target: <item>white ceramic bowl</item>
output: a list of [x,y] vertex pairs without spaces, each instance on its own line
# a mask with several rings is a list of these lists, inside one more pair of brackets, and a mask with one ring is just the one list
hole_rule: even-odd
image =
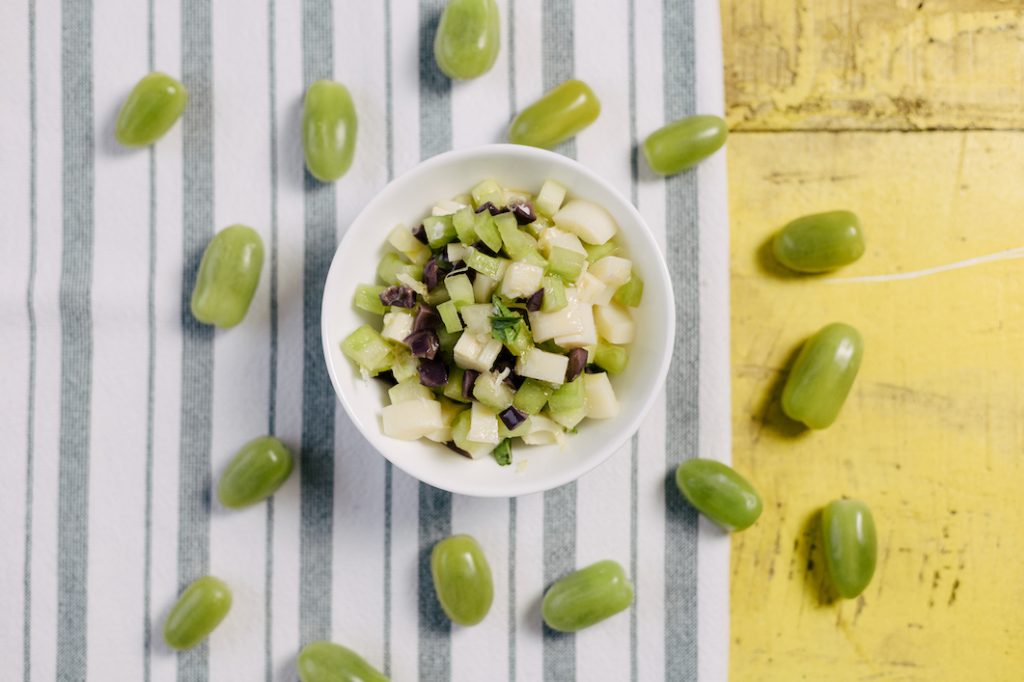
[[[374,197],[347,230],[335,254],[325,285],[322,313],[322,338],[327,367],[335,390],[350,418],[369,442],[392,463],[419,480],[451,492],[484,497],[510,497],[547,490],[571,482],[608,459],[636,430],[661,390],[671,360],[674,332],[674,300],[670,278],[662,255],[649,229],[636,209],[604,180],[576,161],[548,151],[518,145],[492,145],[441,154],[428,160],[396,179]],[[377,380],[364,381],[355,367],[340,351],[339,343],[360,324],[369,323],[380,329],[380,318],[358,310],[351,304],[356,284],[375,282],[375,268],[385,250],[387,234],[396,223],[412,225],[420,221],[436,202],[464,193],[484,178],[495,178],[501,185],[537,192],[545,179],[553,179],[568,188],[568,195],[596,202],[608,210],[621,228],[617,239],[645,281],[643,302],[634,312],[638,338],[632,345],[627,369],[612,381],[621,406],[620,414],[609,420],[584,420],[576,435],[569,435],[564,451],[557,446],[514,446],[514,464],[501,468],[490,456],[472,461],[428,440],[402,441],[382,435],[380,411],[387,402],[386,387]]]

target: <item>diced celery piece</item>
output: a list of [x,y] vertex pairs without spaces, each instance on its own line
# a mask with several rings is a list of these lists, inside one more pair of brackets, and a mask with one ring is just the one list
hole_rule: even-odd
[[468,440],[468,435],[471,425],[471,410],[465,410],[456,417],[451,426],[452,436],[452,440],[456,446],[463,450],[473,459],[477,459],[488,454],[493,450],[494,446],[489,443],[481,443]]
[[560,346],[552,340],[549,340],[535,345],[536,347],[546,352],[559,354],[563,355],[567,354],[568,350]]
[[466,264],[471,268],[495,280],[500,280],[503,276],[507,261],[494,257],[489,256],[475,249],[469,249],[466,256]]
[[509,211],[494,215],[492,221],[504,240],[504,235],[509,229],[518,231],[518,223],[513,213]]
[[430,249],[416,238],[410,230],[403,224],[397,224],[388,236],[388,242],[412,262],[421,265],[425,264],[431,255]]
[[550,418],[566,429],[570,430],[575,428],[586,416],[586,407],[567,411],[549,411]]
[[590,263],[595,263],[602,258],[609,255],[614,255],[619,249],[618,245],[610,240],[608,242],[598,245],[584,244],[584,248],[587,253],[587,257]]
[[499,418],[498,426],[499,438],[506,439],[520,437],[529,433],[531,426],[529,419],[525,420],[518,426],[515,429],[509,430]]
[[345,355],[372,374],[376,374],[389,368],[393,358],[390,346],[380,335],[377,331],[367,325],[361,325],[341,342],[341,350]]
[[473,396],[479,402],[498,411],[503,410],[513,404],[514,392],[504,381],[496,381],[496,374],[489,372],[480,374],[474,383]]
[[437,328],[435,330],[438,336],[440,349],[445,352],[450,353],[452,352],[462,332],[449,332],[443,328]]
[[539,413],[547,403],[549,396],[553,393],[554,389],[549,383],[527,378],[523,383],[515,394],[513,405],[517,408],[528,414],[535,415]]
[[547,229],[553,226],[553,224],[551,220],[543,216],[538,216],[536,220],[523,227],[533,236],[538,237]]
[[449,371],[448,381],[443,388],[443,395],[450,399],[463,403],[471,402],[462,396],[462,386],[464,370],[456,366],[452,366]]
[[403,346],[392,346],[393,360],[390,368],[395,379],[400,382],[415,378],[418,381],[419,376],[418,371],[418,359],[412,355],[410,351]]
[[397,384],[388,389],[388,394],[391,404],[414,400],[421,398],[429,400],[434,400],[434,393],[428,388],[424,386],[416,379],[408,379]]
[[404,273],[416,280],[422,280],[423,271],[423,267],[409,262],[397,253],[393,252],[389,252],[384,255],[379,264],[377,270],[377,275],[380,280],[389,285],[395,285],[399,284],[398,273]]
[[561,206],[565,198],[566,192],[566,188],[560,184],[552,180],[546,180],[542,186],[535,203],[535,207],[538,212],[548,217],[553,216]]
[[454,301],[447,301],[437,306],[437,310],[447,331],[453,333],[461,331],[463,327],[457,311],[457,307]]
[[[499,231],[505,250],[513,260],[519,260],[543,267],[547,267],[547,262],[539,253],[536,239],[519,229],[514,218],[511,213],[495,215],[495,221],[499,227]],[[498,219],[507,215],[512,220],[498,222]]]
[[518,260],[546,269],[548,265],[548,261],[542,256],[536,248],[528,248]]
[[643,281],[635,271],[632,272],[630,280],[618,288],[613,297],[614,302],[631,307],[637,307],[641,304],[644,285]]
[[473,282],[475,298],[477,303],[483,303],[490,302],[498,284],[494,279],[478,272]]
[[477,208],[483,204],[489,202],[498,207],[504,206],[504,192],[497,182],[492,179],[486,179],[479,183],[471,190],[471,194],[474,204]]
[[542,312],[555,312],[564,308],[567,304],[566,288],[562,280],[556,276],[548,275],[543,278],[542,283],[544,290],[543,302],[541,308]]
[[[502,244],[500,233],[493,217],[486,210],[476,215],[475,224],[474,228],[479,240],[483,241],[490,249],[496,253],[502,248]],[[467,245],[474,243],[470,241]]]
[[354,305],[360,309],[378,315],[382,315],[388,310],[381,302],[379,297],[380,293],[384,291],[385,287],[376,285],[358,284],[354,296]]
[[520,322],[516,325],[514,334],[505,334],[500,339],[505,347],[516,357],[521,356],[534,346],[532,335],[530,329],[524,320],[520,320]]
[[583,381],[578,377],[571,382],[565,383],[556,389],[548,398],[548,406],[552,414],[561,413],[568,413],[585,408],[585,394]]
[[452,221],[459,241],[467,245],[477,242],[477,237],[475,227],[476,216],[471,206],[465,206],[454,214]]
[[446,287],[442,286],[438,286],[433,289],[428,291],[426,295],[422,297],[426,303],[432,305],[436,306],[450,300],[450,295]]
[[574,282],[581,274],[586,255],[561,247],[553,247],[550,254],[548,266],[548,271],[552,274],[559,275],[564,281]]
[[473,287],[471,282],[466,274],[460,274],[445,278],[444,283],[451,300],[457,309],[465,305],[469,305],[475,302]]
[[456,231],[453,225],[453,220],[451,215],[445,215],[441,216],[429,216],[423,220],[423,224],[431,250],[432,249],[438,249],[457,238]]
[[603,343],[599,343],[594,350],[590,360],[594,364],[613,375],[621,373],[624,369],[628,360],[628,352],[626,347]]

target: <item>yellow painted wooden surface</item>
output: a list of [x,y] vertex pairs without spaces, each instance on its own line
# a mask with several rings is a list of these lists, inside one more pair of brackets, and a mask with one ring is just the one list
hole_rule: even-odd
[[[1020,128],[1024,122],[1024,42],[1017,24],[1022,3],[991,0],[912,3],[870,1],[722,0],[730,120],[739,127],[773,132],[733,132],[728,145],[731,225],[734,464],[757,484],[765,499],[765,513],[754,527],[733,537],[731,680],[1024,681],[1024,279],[1024,258],[1018,257],[910,279],[844,283],[833,279],[912,272],[1024,246],[1024,134],[1017,132],[854,132],[874,128]],[[848,403],[832,429],[806,432],[781,416],[777,396],[788,364],[803,338],[835,319],[855,324],[866,338],[865,361]],[[879,532],[879,564],[874,580],[860,600],[836,603],[825,588],[814,514],[830,499],[844,495],[863,498],[873,507]],[[869,249],[858,263],[830,276],[793,277],[775,267],[763,248],[772,233],[794,216],[834,208],[849,208],[861,214]],[[957,68],[915,79],[882,58],[880,46],[897,46],[927,63],[938,58],[930,44],[965,40],[946,61]],[[895,106],[894,93],[925,103],[910,112]],[[763,57],[778,53],[794,60],[775,70]],[[972,63],[992,69],[989,83],[966,67]],[[860,32],[854,42],[837,35],[852,26]],[[927,16],[905,24],[908,8]],[[887,20],[896,39],[880,38]]]

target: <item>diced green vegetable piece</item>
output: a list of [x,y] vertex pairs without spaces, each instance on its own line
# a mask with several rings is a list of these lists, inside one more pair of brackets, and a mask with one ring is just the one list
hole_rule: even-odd
[[516,393],[512,404],[517,408],[528,414],[533,415],[539,414],[547,403],[550,396],[555,390],[549,383],[528,378],[523,383]]
[[567,349],[560,346],[553,340],[549,340],[541,343],[537,344],[538,348],[546,352],[564,355],[567,353]]
[[[494,220],[498,225],[501,238],[505,250],[513,260],[526,262],[543,267],[547,267],[547,262],[539,253],[537,246],[537,240],[525,232],[521,231],[511,213],[497,215]],[[508,215],[510,219],[499,222],[498,219]]]
[[409,262],[396,252],[388,252],[383,256],[377,269],[377,276],[383,282],[389,285],[395,285],[399,284],[398,277],[398,273],[404,273],[416,280],[422,280],[423,272],[423,267]]
[[424,219],[423,224],[430,248],[436,250],[457,238],[456,231],[453,225],[453,219],[451,215],[445,215],[441,216],[429,216]]
[[388,236],[388,242],[396,249],[408,258],[410,261],[419,265],[424,265],[429,259],[431,255],[430,249],[416,238],[408,227],[403,224],[397,224]]
[[630,280],[618,288],[613,297],[614,302],[631,307],[636,307],[640,305],[642,298],[644,285],[643,281],[637,273],[633,270]]
[[610,240],[604,244],[596,245],[588,244],[584,243],[584,248],[587,253],[587,258],[591,264],[595,263],[602,258],[609,255],[614,255],[619,249],[618,245]]
[[521,437],[529,433],[531,426],[530,421],[526,420],[514,429],[510,431],[505,425],[499,417],[498,424],[498,430],[499,438],[504,439]]
[[418,382],[419,377],[418,368],[418,361],[406,347],[397,345],[392,347],[393,360],[390,368],[396,380],[400,382],[415,378]]
[[503,343],[513,355],[520,356],[533,346],[532,334],[522,315],[514,310],[509,309],[499,297],[494,297],[493,305],[497,313],[490,318],[492,337]]
[[551,419],[567,430],[571,431],[576,428],[578,424],[586,418],[588,410],[584,407],[575,410],[565,411],[553,411],[549,410],[548,415]]
[[438,286],[428,291],[427,295],[423,296],[424,302],[430,305],[437,306],[450,300],[450,295],[446,287],[442,286]]
[[[509,438],[506,436],[492,452],[492,455],[500,466],[507,466],[511,464],[512,460],[511,442]],[[499,427],[499,432],[500,434],[502,424]]]
[[475,228],[476,220],[476,216],[472,207],[467,205],[455,213],[452,218],[453,226],[459,241],[467,245],[477,242],[477,236]]
[[462,403],[469,403],[469,399],[464,398],[462,394],[462,385],[464,370],[456,366],[452,366],[449,371],[448,381],[443,388],[443,395],[452,400]]
[[479,402],[498,411],[503,410],[513,404],[514,392],[504,381],[495,381],[495,374],[489,372],[480,374],[474,383],[473,396]]
[[437,310],[447,331],[453,333],[461,331],[463,327],[457,311],[457,307],[454,301],[447,301],[437,306]]
[[472,248],[468,250],[466,257],[466,264],[471,268],[496,280],[500,280],[503,275],[506,261],[498,258],[489,256],[477,250]]
[[535,208],[541,215],[549,217],[553,216],[561,206],[565,198],[566,192],[566,188],[560,184],[552,180],[546,180],[542,186],[535,203]]
[[514,215],[510,210],[493,216],[493,222],[504,240],[504,234],[509,233],[513,230],[518,232],[518,223]]
[[389,345],[378,332],[368,325],[361,325],[341,342],[341,349],[346,356],[371,373],[375,374],[385,370],[390,367],[393,356]]
[[443,327],[435,329],[438,336],[440,348],[443,352],[451,353],[458,340],[461,336],[462,332],[449,332],[444,328]]
[[623,371],[628,361],[628,352],[625,347],[602,343],[599,343],[594,350],[591,358],[591,362],[612,375],[617,375]]
[[546,269],[548,265],[548,261],[542,256],[537,248],[533,248],[531,247],[523,252],[521,257],[517,259],[517,260]]
[[434,399],[433,392],[427,387],[421,384],[418,379],[407,379],[388,389],[388,394],[391,404],[395,404],[421,398],[432,400]]
[[450,297],[450,301],[458,309],[466,305],[471,305],[475,303],[474,293],[472,284],[466,274],[461,274],[448,277],[443,281]]
[[358,284],[356,288],[354,299],[354,305],[359,309],[382,316],[388,309],[382,304],[379,295],[384,291],[385,287],[377,285]]
[[544,291],[542,306],[541,308],[542,312],[555,312],[564,308],[567,304],[567,300],[566,289],[563,281],[559,277],[548,275],[543,278],[542,283]]
[[489,202],[498,207],[504,206],[504,194],[502,188],[492,179],[486,179],[479,183],[471,190],[471,194],[475,207],[478,208],[483,204]]
[[[474,228],[479,240],[483,241],[490,249],[496,253],[502,248],[502,242],[499,230],[495,222],[495,217],[492,217],[487,211],[483,211],[476,215]],[[472,243],[467,243],[468,247]]]
[[553,226],[553,223],[550,219],[543,216],[539,216],[536,220],[523,227],[532,235],[537,238],[547,229]]
[[550,254],[548,268],[549,273],[557,275],[566,281],[573,282],[578,278],[582,271],[583,265],[586,258],[585,254],[561,247],[552,247]]
[[565,383],[558,387],[548,398],[548,406],[552,413],[566,413],[585,408],[585,393],[583,381],[579,377],[571,382]]

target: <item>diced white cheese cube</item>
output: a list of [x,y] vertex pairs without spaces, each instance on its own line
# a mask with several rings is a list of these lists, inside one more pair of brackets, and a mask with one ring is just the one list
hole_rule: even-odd
[[580,331],[577,333],[554,337],[555,343],[564,348],[575,348],[595,345],[598,341],[597,331],[594,314],[594,306],[587,302],[581,301],[573,301],[568,304],[566,308],[573,307],[572,316],[580,321]]
[[447,245],[447,257],[450,263],[456,263],[460,261],[464,261],[468,248],[464,245],[458,242],[452,242]]
[[602,207],[591,202],[579,199],[573,199],[566,203],[552,218],[556,226],[561,229],[577,235],[582,241],[597,245],[604,244],[616,234],[618,228],[612,216]]
[[549,257],[552,249],[558,247],[586,255],[586,251],[580,239],[574,234],[559,229],[555,227],[545,229],[538,240],[538,249],[545,257]]
[[613,344],[626,344],[632,342],[635,336],[635,325],[627,308],[617,304],[595,306],[594,315],[597,330],[601,337]]
[[473,283],[474,296],[476,303],[490,303],[494,292],[498,285],[497,281],[488,276],[481,273],[477,273]]
[[449,215],[455,213],[466,205],[454,200],[444,200],[435,205],[432,210],[432,216],[438,216]]
[[544,269],[536,265],[523,262],[513,262],[508,266],[501,284],[501,294],[506,297],[511,298],[529,297],[538,291],[541,287],[541,281],[544,275]]
[[388,339],[402,343],[412,333],[414,321],[414,316],[410,313],[400,310],[391,310],[383,315],[383,327],[380,335]]
[[[589,272],[583,272],[577,279],[575,286],[579,300],[593,304],[598,302],[598,300],[603,298],[608,287],[604,281]],[[608,298],[610,301],[610,294]]]
[[536,347],[532,347],[517,359],[516,373],[522,376],[549,382],[553,384],[562,384],[565,379],[568,361],[566,356],[544,351]]
[[497,412],[478,402],[473,402],[469,429],[466,437],[467,441],[497,445],[499,441]]
[[615,417],[619,412],[620,407],[607,374],[603,372],[583,375],[586,405],[586,417],[596,419],[605,419]]
[[465,369],[471,369],[482,372],[489,371],[502,347],[501,343],[495,339],[465,331],[459,339],[454,348],[454,358],[457,365]]
[[475,334],[485,334],[489,335],[491,331],[491,323],[490,318],[493,311],[493,306],[489,303],[483,303],[464,306],[459,311],[466,329]]
[[428,434],[433,433],[444,427],[440,403],[434,400],[418,399],[398,403],[384,407],[382,411],[383,433],[388,436],[403,440],[416,440]]

